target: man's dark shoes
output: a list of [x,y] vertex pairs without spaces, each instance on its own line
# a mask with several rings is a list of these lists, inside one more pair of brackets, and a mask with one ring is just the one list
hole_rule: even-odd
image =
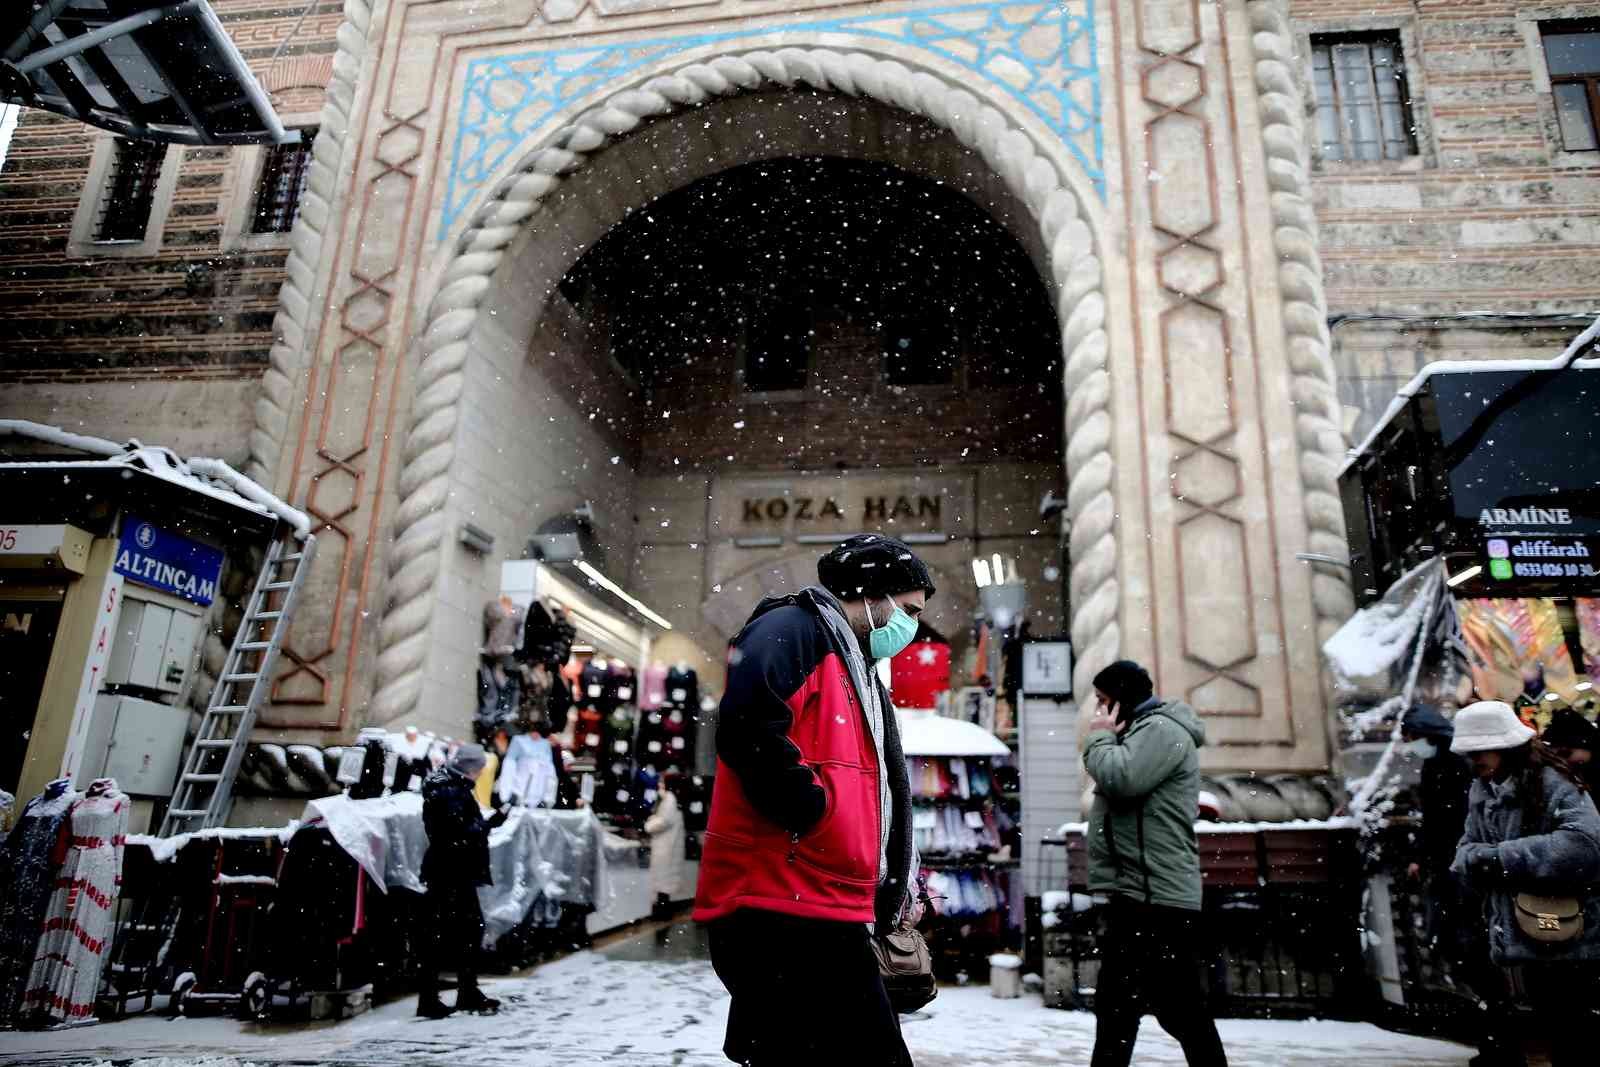
[[502,1004],[500,1000],[485,995],[477,989],[459,991],[454,1010],[479,1013],[489,1013],[496,1012]]
[[416,1015],[421,1018],[442,1019],[454,1013],[458,1008],[446,1005],[435,995],[433,998],[419,997]]

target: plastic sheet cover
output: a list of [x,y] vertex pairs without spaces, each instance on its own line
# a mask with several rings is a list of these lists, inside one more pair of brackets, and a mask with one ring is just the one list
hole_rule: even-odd
[[[554,909],[565,903],[591,908],[607,898],[610,891],[602,849],[604,829],[591,812],[514,808],[506,822],[490,833],[490,868],[493,884],[478,889],[486,927],[485,944],[490,944],[527,918],[536,905]],[[421,818],[422,800],[418,793],[408,793],[367,800],[353,800],[341,795],[309,801],[301,823],[324,823],[337,843],[386,891],[393,887],[424,893],[419,871],[428,842]]]

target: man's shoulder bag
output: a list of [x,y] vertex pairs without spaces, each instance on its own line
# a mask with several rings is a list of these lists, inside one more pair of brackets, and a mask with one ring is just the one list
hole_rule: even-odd
[[903,1014],[915,1012],[933,1000],[937,994],[937,983],[933,973],[931,953],[922,935],[910,925],[901,925],[885,936],[873,935],[870,940],[890,1002],[897,1012]]

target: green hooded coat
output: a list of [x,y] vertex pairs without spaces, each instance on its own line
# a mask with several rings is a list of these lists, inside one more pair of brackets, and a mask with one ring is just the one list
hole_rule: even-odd
[[1195,711],[1184,702],[1150,700],[1141,705],[1120,737],[1110,730],[1094,731],[1083,742],[1084,765],[1096,786],[1088,827],[1089,888],[1092,892],[1120,894],[1147,903],[1194,910],[1201,907],[1201,883],[1195,824],[1200,786],[1198,748],[1204,744],[1204,727]]

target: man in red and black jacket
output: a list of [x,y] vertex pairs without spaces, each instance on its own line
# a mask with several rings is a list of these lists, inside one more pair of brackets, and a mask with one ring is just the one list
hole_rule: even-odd
[[694,918],[708,924],[712,962],[732,998],[724,1052],[737,1063],[763,1067],[773,1064],[864,1063],[894,1067],[911,1063],[871,949],[869,935],[891,930],[909,902],[916,870],[908,782],[893,709],[871,661],[891,657],[909,643],[933,585],[927,566],[900,541],[870,533],[849,539],[818,561],[819,586],[763,601],[730,647],[728,679],[717,728],[718,772],[701,864]]

